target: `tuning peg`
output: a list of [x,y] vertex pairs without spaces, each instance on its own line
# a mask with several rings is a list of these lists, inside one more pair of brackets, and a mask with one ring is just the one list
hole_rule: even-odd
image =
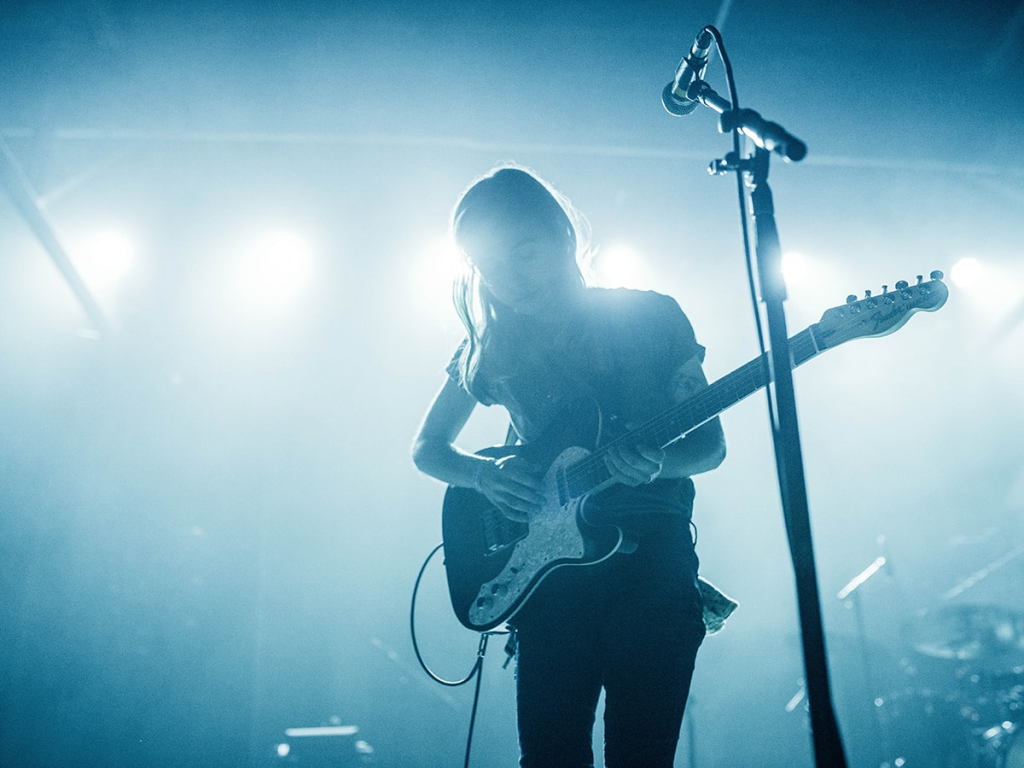
[[929,275],[932,280],[940,280],[944,277],[944,273],[939,270],[933,270]]
[[917,285],[921,285],[923,281],[923,276],[921,275],[917,275],[916,278]]
[[895,288],[900,291],[905,290],[909,286],[908,282],[904,280],[900,280],[895,284]]
[[872,290],[866,290],[865,293],[865,298],[870,298],[872,294],[871,291]]
[[853,304],[858,300],[856,295],[851,294],[847,296],[846,301],[847,305],[851,305]]
[[887,293],[888,291],[888,285],[882,285],[883,295]]

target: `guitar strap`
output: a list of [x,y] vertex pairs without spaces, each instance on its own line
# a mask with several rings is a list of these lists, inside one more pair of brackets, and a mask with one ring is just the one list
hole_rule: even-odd
[[518,440],[518,436],[515,429],[514,425],[511,421],[507,430],[506,437],[504,443],[505,446],[509,446],[515,444]]

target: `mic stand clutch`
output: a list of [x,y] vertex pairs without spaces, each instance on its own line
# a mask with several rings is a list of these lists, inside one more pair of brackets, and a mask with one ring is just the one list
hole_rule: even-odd
[[[745,135],[755,146],[753,157],[740,159],[737,139],[734,152],[710,164],[712,174],[735,172],[742,175],[741,194],[746,209],[740,213],[754,222],[756,269],[768,326],[770,345],[769,395],[774,417],[772,428],[781,499],[795,574],[815,762],[819,768],[843,768],[847,765],[832,704],[804,472],[793,386],[790,349],[784,309],[786,291],[781,268],[781,250],[775,221],[771,191],[767,182],[770,154],[774,152],[793,162],[806,156],[806,145],[779,125],[766,121],[753,110],[736,108],[701,79],[695,78],[686,89],[686,97],[720,113],[720,131]],[[721,41],[716,29],[705,27],[713,34],[721,49]],[[730,78],[732,70],[721,50]]]

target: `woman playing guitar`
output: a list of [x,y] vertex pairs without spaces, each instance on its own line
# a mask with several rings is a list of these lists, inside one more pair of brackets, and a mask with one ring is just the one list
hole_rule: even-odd
[[565,448],[584,439],[606,445],[602,460],[612,483],[584,501],[588,521],[609,521],[627,531],[637,545],[630,554],[616,554],[586,567],[557,567],[544,577],[507,623],[517,631],[517,707],[522,766],[572,768],[593,765],[592,730],[599,694],[606,690],[605,755],[609,768],[672,766],[697,651],[705,634],[691,522],[694,488],[690,476],[716,468],[725,457],[725,441],[716,417],[665,448],[610,439],[708,385],[701,366],[705,350],[697,343],[688,320],[672,298],[653,292],[587,287],[577,262],[587,249],[581,218],[564,197],[527,169],[503,165],[477,180],[460,198],[451,217],[453,235],[468,264],[455,289],[455,305],[468,334],[448,365],[446,380],[430,406],[416,436],[412,455],[418,469],[457,488],[472,489],[521,527],[546,513],[545,466],[526,450],[497,457],[468,453],[454,443],[477,404],[505,406],[524,448],[558,436]]

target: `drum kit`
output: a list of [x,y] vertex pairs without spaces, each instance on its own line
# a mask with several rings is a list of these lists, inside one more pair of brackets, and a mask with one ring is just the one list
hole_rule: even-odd
[[[965,601],[966,593],[997,570],[1015,561],[1024,563],[1024,544],[963,580],[930,607],[920,610],[908,620],[891,615],[891,635],[899,638],[898,646],[871,644],[867,639],[860,587],[888,564],[881,556],[844,587],[837,596],[855,613],[858,630],[856,636],[834,637],[832,668],[841,693],[837,706],[845,710],[847,745],[856,759],[852,764],[883,768],[1024,768],[1024,614],[1001,604]],[[1006,590],[1016,577],[1006,572],[1007,580],[987,592],[1001,603],[1020,601]]]
[[996,605],[956,604],[920,612],[906,627],[908,649],[899,662],[902,684],[888,696],[874,699],[884,747],[891,756],[880,764],[893,768],[1024,768],[1024,700],[1024,615]]

